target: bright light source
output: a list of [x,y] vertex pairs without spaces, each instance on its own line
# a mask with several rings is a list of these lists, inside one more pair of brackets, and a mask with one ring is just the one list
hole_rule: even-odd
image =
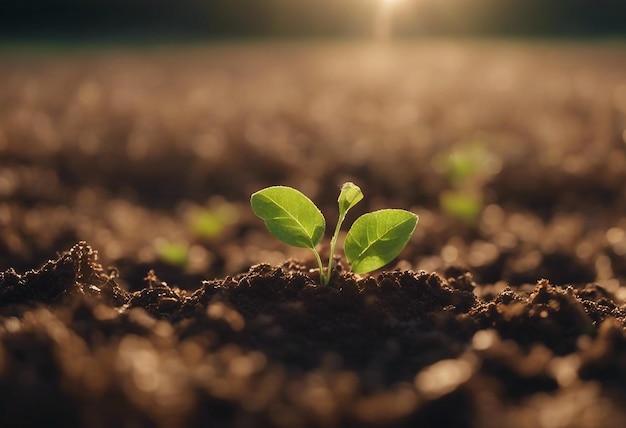
[[381,41],[385,41],[390,40],[392,36],[393,18],[393,8],[402,0],[380,0],[380,4],[374,24],[374,35],[376,40]]

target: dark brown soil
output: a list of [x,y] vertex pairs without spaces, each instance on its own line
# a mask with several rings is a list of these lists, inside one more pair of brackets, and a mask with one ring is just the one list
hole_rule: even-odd
[[[626,421],[621,396],[626,368],[622,354],[626,341],[623,331],[626,310],[615,305],[608,292],[595,284],[581,288],[552,286],[546,279],[526,291],[507,288],[492,299],[476,298],[486,290],[474,282],[470,273],[450,272],[450,278],[423,271],[395,271],[360,279],[337,268],[328,287],[319,286],[303,267],[290,263],[280,267],[258,265],[233,278],[206,281],[193,293],[170,287],[150,272],[141,291],[127,292],[97,262],[97,254],[82,242],[56,260],[21,276],[10,270],[0,274],[1,352],[0,409],[5,426],[207,426],[314,426],[511,426],[512,421],[542,424],[542,418],[555,417],[565,426],[577,426],[577,419],[587,417],[598,427]],[[518,418],[532,404],[535,413]]]
[[[72,52],[60,56],[7,52],[0,58],[0,427],[378,427],[626,427],[626,52],[621,45],[562,45],[432,42],[387,46],[348,44],[222,45],[183,50]],[[353,276],[340,258],[328,287],[320,286],[310,252],[287,247],[272,238],[248,207],[249,194],[267,185],[282,184],[297,187],[319,204],[333,230],[339,184],[352,179],[364,189],[365,200],[350,213],[347,224],[364,211],[385,207],[407,208],[421,215],[415,234],[397,261],[371,276]],[[484,150],[482,167],[459,190],[478,195],[484,205],[475,221],[462,221],[439,207],[439,195],[456,187],[438,165],[441,158],[476,144]]]

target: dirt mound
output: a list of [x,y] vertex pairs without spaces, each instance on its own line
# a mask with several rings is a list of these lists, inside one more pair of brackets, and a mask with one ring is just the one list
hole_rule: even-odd
[[203,282],[195,292],[172,288],[148,271],[143,289],[133,292],[122,290],[113,274],[104,272],[97,260],[97,253],[82,242],[38,270],[20,275],[11,270],[0,273],[0,412],[4,426],[207,426],[300,426],[553,426],[551,417],[562,426],[607,426],[626,421],[622,403],[626,368],[622,355],[626,340],[623,329],[626,312],[615,303],[609,292],[596,285],[563,288],[542,280],[533,288],[505,289],[496,294],[474,281],[469,273],[451,270],[449,278],[427,272],[395,271],[361,279],[337,267],[328,286],[318,286],[315,274],[292,262],[279,267],[259,265],[236,277]]

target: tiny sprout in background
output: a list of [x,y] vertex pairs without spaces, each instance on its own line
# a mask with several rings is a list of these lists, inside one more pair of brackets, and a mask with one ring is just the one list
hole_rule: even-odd
[[433,167],[446,178],[449,189],[439,194],[440,207],[443,212],[470,225],[475,224],[483,208],[483,188],[489,177],[499,172],[501,167],[501,161],[498,156],[489,151],[485,142],[479,140],[465,144],[461,144],[450,151],[438,153],[433,159]]
[[236,206],[220,198],[211,200],[206,207],[200,208],[192,210],[187,217],[187,222],[190,229],[194,236],[202,239],[213,240],[221,237],[229,226],[236,223],[239,218],[239,213]]
[[[364,198],[361,189],[353,183],[347,182],[342,187],[338,199],[339,217],[336,228],[331,240],[328,264],[325,271],[317,246],[324,236],[326,223],[322,213],[310,199],[296,189],[284,186],[273,186],[254,193],[251,197],[251,206],[254,213],[261,218],[272,235],[281,241],[291,246],[312,249],[318,265],[322,284],[327,285],[330,278],[335,247],[341,226],[348,211]],[[344,250],[348,262],[355,273],[367,273],[382,267],[398,256],[412,235],[418,221],[418,216],[408,211],[397,209],[385,209],[362,215],[356,220],[346,235]]]
[[481,195],[473,193],[466,193],[458,191],[444,191],[439,196],[440,205],[442,210],[446,213],[470,225],[474,225],[483,208],[482,198]]
[[481,140],[476,140],[468,143],[460,143],[449,151],[445,152],[441,152],[434,156],[433,161],[433,166],[437,172],[444,175],[451,188],[463,188],[468,186],[469,184],[482,186],[487,178],[498,173],[501,167],[501,159],[487,148],[487,143]]
[[189,259],[189,246],[185,244],[179,243],[168,242],[164,242],[157,247],[158,257],[164,262],[173,266],[181,267],[185,267],[188,263]]

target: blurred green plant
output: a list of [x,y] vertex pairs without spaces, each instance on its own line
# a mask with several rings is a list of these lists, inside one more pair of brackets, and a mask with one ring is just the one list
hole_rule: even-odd
[[188,215],[187,222],[190,229],[194,236],[202,239],[213,240],[223,235],[228,227],[238,221],[239,215],[237,208],[230,203],[221,199],[211,200],[208,206],[194,210]]
[[475,224],[483,208],[483,189],[486,179],[500,169],[500,159],[488,150],[484,141],[479,139],[459,146],[450,151],[437,154],[433,159],[433,167],[445,177],[450,189],[442,192],[439,196],[440,207],[443,212],[470,225]]
[[483,205],[481,196],[473,193],[464,193],[460,191],[444,191],[439,196],[439,200],[441,208],[444,212],[470,225],[475,223],[483,208]]
[[159,258],[166,263],[171,265],[180,267],[184,267],[188,264],[189,258],[189,246],[185,244],[181,243],[166,242],[157,247],[157,249]]
[[[364,198],[361,189],[352,182],[343,183],[338,199],[339,217],[335,231],[331,239],[329,261],[325,272],[319,252],[316,248],[323,238],[326,224],[325,219],[316,205],[307,197],[296,189],[284,186],[273,186],[254,193],[251,197],[251,206],[254,213],[261,218],[272,235],[281,241],[292,246],[312,249],[319,268],[321,283],[327,285],[330,278],[335,247],[341,226],[348,211]],[[384,266],[396,257],[406,245],[418,223],[418,216],[408,211],[397,209],[384,209],[362,215],[353,224],[345,237],[344,252],[353,272],[358,273],[367,273]]]
[[480,169],[486,156],[483,144],[475,143],[466,148],[460,148],[453,151],[445,158],[445,168],[448,179],[452,186],[457,187],[463,184],[466,180],[471,179],[480,173]]

